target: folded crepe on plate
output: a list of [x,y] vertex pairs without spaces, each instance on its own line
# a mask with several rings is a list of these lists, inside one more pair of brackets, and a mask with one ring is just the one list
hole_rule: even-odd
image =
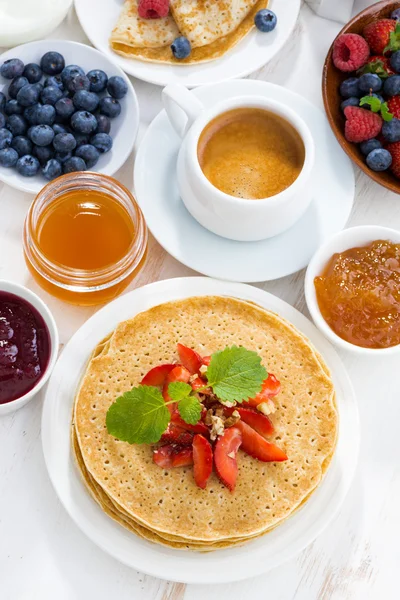
[[[143,19],[138,16],[137,0],[126,0],[117,24],[111,34],[110,43],[113,50],[126,57],[155,62],[179,64],[188,64],[209,61],[221,56],[239,42],[254,27],[254,17],[257,11],[268,6],[268,0],[170,0],[170,15],[163,19]],[[180,35],[187,37],[191,43],[192,51],[188,58],[180,60],[174,58],[170,46],[173,40]]]

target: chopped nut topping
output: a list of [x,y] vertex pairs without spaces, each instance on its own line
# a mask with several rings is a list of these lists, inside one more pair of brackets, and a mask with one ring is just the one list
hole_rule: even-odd
[[236,402],[224,401],[224,405],[229,408],[235,406],[236,404]]
[[218,416],[212,415],[211,418],[212,427],[210,435],[210,440],[215,441],[220,434],[221,436],[224,432],[224,423],[222,419]]
[[202,365],[199,370],[201,374],[203,374],[204,375],[207,371],[207,367],[208,369],[207,365]]
[[196,380],[198,376],[196,375],[198,374],[192,374],[189,379],[189,382],[192,383]]
[[235,453],[233,452],[229,452],[227,456],[233,459],[235,458]]
[[230,417],[226,418],[224,424],[226,428],[229,427],[233,426],[240,420],[240,416],[237,410],[235,410]]
[[269,399],[265,402],[261,403],[257,406],[257,410],[261,412],[263,414],[267,416],[276,412],[276,408],[274,402],[270,399]]
[[211,426],[212,424],[213,409],[208,409],[205,418],[205,423],[207,426]]

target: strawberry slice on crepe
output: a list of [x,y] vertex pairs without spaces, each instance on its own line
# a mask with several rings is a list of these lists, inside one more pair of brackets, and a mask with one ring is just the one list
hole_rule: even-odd
[[219,437],[215,445],[214,454],[215,469],[220,480],[232,493],[235,488],[238,472],[238,468],[236,456],[239,448],[242,442],[242,436],[240,431],[236,427],[232,427],[225,430],[223,435]]
[[[168,374],[164,382],[162,394],[164,398],[165,402],[172,402],[172,400],[168,393],[168,387],[170,383],[175,382],[181,382],[188,383],[190,379],[190,373],[185,367],[181,366],[175,366]],[[176,404],[169,404],[168,407],[171,413],[175,410]]]
[[281,385],[277,378],[273,374],[269,373],[268,377],[263,382],[261,391],[253,398],[248,400],[247,402],[243,402],[244,407],[246,405],[256,407],[260,404],[264,402],[277,395],[280,391]]
[[179,358],[182,364],[192,375],[198,373],[203,363],[203,359],[197,352],[190,348],[179,343],[178,342],[177,347]]
[[264,437],[263,437],[247,424],[240,420],[234,425],[241,433],[242,440],[241,449],[251,456],[263,462],[281,462],[288,459],[287,454],[274,444],[266,441]]
[[162,386],[165,382],[166,379],[169,374],[177,365],[175,364],[164,364],[153,368],[142,378],[141,385],[156,386]]
[[263,437],[266,438],[274,433],[274,427],[270,419],[265,415],[251,408],[245,408],[238,406],[230,408],[225,408],[223,413],[227,416],[231,416],[236,410],[239,413],[241,421],[242,421],[250,426],[258,433]]
[[213,468],[213,454],[211,445],[207,439],[200,434],[196,434],[193,439],[193,454],[194,474],[194,478],[197,486],[203,489],[205,489]]

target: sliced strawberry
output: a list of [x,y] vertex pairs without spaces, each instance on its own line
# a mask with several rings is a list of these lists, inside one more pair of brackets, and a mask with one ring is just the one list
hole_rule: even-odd
[[208,437],[209,435],[209,430],[207,426],[201,421],[194,425],[189,424],[184,421],[177,410],[172,413],[171,419],[172,423],[177,426],[187,431],[204,435]]
[[153,368],[145,375],[141,381],[142,385],[155,386],[160,386],[164,384],[165,380],[168,375],[177,365],[175,364],[164,364]]
[[172,467],[181,467],[193,465],[193,449],[190,447],[184,447],[180,448],[179,445],[172,453]]
[[278,462],[287,460],[287,455],[279,448],[274,444],[268,442],[251,427],[240,419],[234,426],[241,432],[242,438],[242,443],[241,448],[249,455],[263,462]]
[[203,489],[205,489],[209,478],[212,472],[213,464],[213,454],[211,445],[207,439],[200,434],[196,434],[193,439],[193,454],[194,474],[194,478],[197,486]]
[[195,374],[199,372],[199,370],[203,363],[202,357],[198,353],[192,349],[179,343],[177,345],[177,349],[180,360],[182,364],[191,374]]
[[265,438],[270,435],[274,432],[274,427],[270,419],[265,415],[251,408],[246,408],[237,406],[230,408],[226,407],[224,410],[225,415],[230,416],[235,410],[239,413],[241,420],[249,425],[262,436]]
[[191,383],[192,388],[195,392],[199,391],[203,394],[208,395],[212,394],[212,389],[207,387],[207,381],[200,377],[195,378]]
[[278,394],[280,390],[281,386],[280,382],[278,380],[274,375],[270,373],[267,378],[263,382],[261,391],[253,398],[242,404],[257,407],[260,403],[264,402]]
[[[166,378],[163,387],[163,392],[162,392],[165,402],[169,402],[172,401],[168,393],[168,387],[170,383],[178,381],[188,383],[190,379],[190,373],[185,367],[181,366],[175,366],[169,373]],[[172,413],[176,406],[175,404],[169,404],[168,407],[171,413]]]
[[218,438],[214,448],[214,456],[215,468],[218,476],[222,483],[231,491],[233,491],[235,487],[238,471],[236,456],[238,450],[242,442],[242,436],[240,431],[236,427],[232,427],[225,430],[224,434]]
[[153,451],[153,461],[160,467],[165,469],[172,468],[172,456],[174,447],[171,443],[170,445],[165,445],[158,448]]
[[211,356],[204,356],[202,360],[204,365],[209,366],[211,361]]
[[170,422],[167,429],[163,434],[160,441],[164,444],[169,444],[173,443],[178,444],[182,446],[191,446],[193,439],[193,434],[177,426]]

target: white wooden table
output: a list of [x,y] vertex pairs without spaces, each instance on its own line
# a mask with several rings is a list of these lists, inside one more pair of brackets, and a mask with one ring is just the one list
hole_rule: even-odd
[[[372,362],[342,353],[359,400],[362,434],[359,466],[353,486],[338,517],[318,539],[295,559],[262,577],[226,586],[188,586],[170,583],[145,576],[118,563],[92,544],[71,521],[55,495],[45,469],[40,440],[41,397],[10,417],[0,418],[0,600],[144,600],[240,600],[244,599],[293,600],[392,600],[399,598],[400,536],[400,372],[398,358]],[[303,6],[295,32],[279,57],[252,77],[271,81],[297,91],[321,107],[320,79],[323,61],[332,40],[340,28],[339,24],[317,18],[307,6]],[[33,289],[48,303],[56,318],[63,345],[94,310],[74,307],[59,302],[45,293],[34,283],[25,266],[21,248],[22,223],[32,198],[0,184],[0,278],[13,279]],[[400,198],[375,184],[362,173],[357,173],[357,196],[350,224],[376,223],[400,229]],[[160,279],[195,274],[165,253],[155,241],[151,240],[148,264],[131,288]],[[284,299],[307,314],[303,292],[304,272],[260,286]],[[160,109],[160,88],[134,80],[141,109],[141,134]],[[87,42],[73,12],[52,36]],[[117,176],[128,186],[132,184],[132,157]],[[355,13],[373,1],[356,0]]]

